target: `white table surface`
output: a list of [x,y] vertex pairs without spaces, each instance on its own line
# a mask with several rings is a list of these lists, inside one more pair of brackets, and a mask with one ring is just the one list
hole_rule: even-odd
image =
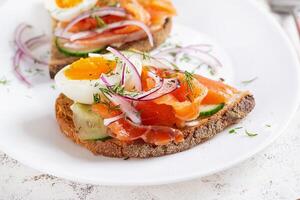
[[[206,200],[217,199],[227,200],[238,199],[242,200],[255,199],[262,199],[266,200],[283,199],[291,200],[300,198],[300,108],[298,112],[282,136],[273,144],[262,152],[250,159],[228,170],[201,179],[180,183],[161,186],[141,187],[111,187],[80,184],[47,175],[27,167],[12,159],[0,151],[0,200],[51,199],[78,199],[82,200],[89,199],[108,199],[112,200],[119,199],[153,200],[196,199]],[[287,17],[282,20],[284,26],[290,33],[295,34],[294,29],[288,26],[291,22],[291,18]],[[259,0],[262,4],[264,7],[264,0]],[[0,0],[0,5],[6,0]]]

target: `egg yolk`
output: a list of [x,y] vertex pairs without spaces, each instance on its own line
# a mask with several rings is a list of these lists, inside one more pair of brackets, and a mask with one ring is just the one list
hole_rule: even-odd
[[91,57],[89,58],[82,58],[79,60],[71,64],[70,66],[64,73],[67,78],[73,80],[94,80],[99,78],[102,73],[108,73],[116,68],[116,61],[107,60],[101,57]]
[[56,0],[56,3],[58,7],[63,8],[71,8],[76,6],[82,2],[84,0]]

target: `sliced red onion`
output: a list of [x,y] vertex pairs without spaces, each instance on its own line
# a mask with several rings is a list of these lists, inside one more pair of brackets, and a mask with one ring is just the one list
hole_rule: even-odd
[[195,45],[190,45],[185,48],[194,49],[196,51],[208,52],[212,51],[212,45],[208,44],[193,44]]
[[23,54],[21,50],[18,50],[14,56],[13,61],[13,66],[14,72],[18,79],[29,87],[31,87],[31,83],[25,78],[27,77],[24,77],[20,71],[20,62]]
[[[54,35],[57,37],[68,40],[72,37],[73,34],[74,36],[74,33],[66,32],[65,33],[63,28],[56,28],[54,31]],[[64,31],[64,35],[63,33]]]
[[147,101],[156,99],[162,96],[170,93],[177,89],[179,86],[179,81],[176,79],[163,79],[162,85],[161,86],[157,91],[150,94],[139,99],[139,100],[143,101]]
[[111,47],[108,47],[107,50],[114,54],[117,57],[123,61],[126,65],[128,67],[131,69],[133,77],[132,78],[134,82],[135,87],[138,91],[142,91],[142,88],[141,77],[137,69],[130,60],[119,51]]
[[115,117],[104,119],[104,121],[103,121],[105,126],[108,126],[112,123],[120,119],[124,118],[124,114],[120,114],[122,115],[119,115]]
[[116,94],[120,97],[126,100],[137,102],[140,101],[149,101],[154,100],[162,96],[170,93],[177,89],[179,85],[179,83],[177,79],[162,79],[160,83],[155,87],[148,91],[140,93],[139,95],[133,96],[126,94],[128,95],[124,95]]
[[124,86],[125,86],[126,72],[126,63],[123,63],[122,67],[121,80],[121,85]]
[[40,59],[34,55],[22,40],[22,38],[23,34],[26,29],[32,28],[31,26],[26,24],[22,23],[17,28],[15,32],[15,42],[18,47],[24,54],[32,59],[37,62],[41,64],[49,65],[48,64],[48,62],[46,62]]
[[[134,123],[140,124],[141,122],[141,120],[138,111],[132,106],[130,102],[127,101],[117,94],[115,94],[111,93],[111,94],[106,95],[107,98],[116,105],[119,105],[121,110],[125,113],[127,117],[131,119]],[[111,85],[104,75],[101,75],[100,79],[108,89],[111,89]]]
[[[31,83],[27,80],[25,76],[23,76],[20,70],[20,64],[21,60],[24,55],[27,56],[19,49],[18,49],[15,54],[13,58],[13,65],[15,74],[20,81],[24,83],[28,86],[30,87],[31,85]],[[28,47],[26,48],[32,49],[43,44],[48,41],[49,41],[49,38],[44,35],[41,35],[34,37],[26,41],[25,44]]]
[[175,53],[179,53],[188,50],[186,51],[192,50],[196,52],[204,52],[206,53],[212,50],[212,45],[208,44],[193,44],[195,45],[190,45],[183,47],[179,47],[169,48],[159,51],[154,54],[154,56],[165,54]]
[[[178,67],[175,63],[174,63],[168,60],[167,58],[163,57],[155,57],[157,61],[158,61],[162,64],[155,67],[157,67],[167,69],[176,69],[177,71]],[[168,64],[165,64],[166,62]],[[163,63],[164,61],[165,63]]]
[[[218,67],[222,67],[222,65],[221,63],[217,58],[210,54],[206,51],[203,49],[202,51],[199,47],[199,45],[190,45],[190,46],[179,48],[181,47],[172,48],[161,51],[155,54],[154,56],[161,55],[163,55],[173,53],[177,53],[177,54],[181,53],[185,53],[190,55],[208,65],[216,72]],[[209,45],[204,46],[207,47],[209,47]]]
[[112,85],[104,74],[101,74],[100,79],[104,84],[105,86],[109,88],[109,87],[113,86]]
[[121,110],[123,111],[123,113],[135,123],[137,124],[141,124],[141,119],[138,111],[133,107],[131,103],[119,96],[114,94],[109,94],[111,95],[107,95],[107,98],[116,105],[119,105]]
[[64,37],[64,33],[65,35],[69,30],[71,28],[76,24],[82,20],[87,18],[91,16],[97,16],[101,17],[109,15],[124,17],[126,16],[126,13],[124,9],[123,8],[113,7],[102,7],[104,8],[100,8],[88,11],[78,16],[69,23],[61,33],[61,34],[56,36],[60,37],[58,36]]
[[74,41],[76,40],[89,38],[98,34],[100,34],[108,30],[109,30],[122,27],[131,25],[136,26],[142,29],[146,34],[148,38],[149,42],[151,46],[154,46],[154,41],[153,36],[151,32],[150,28],[140,21],[134,20],[125,20],[123,21],[117,22],[110,24],[107,25],[107,26],[91,31],[85,31],[73,34],[69,39],[71,40],[69,41]]

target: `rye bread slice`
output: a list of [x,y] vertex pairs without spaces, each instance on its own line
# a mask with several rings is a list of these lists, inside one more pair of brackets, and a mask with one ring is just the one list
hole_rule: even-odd
[[[132,48],[141,51],[146,52],[150,51],[154,49],[164,42],[168,37],[171,31],[172,27],[172,19],[168,18],[162,28],[157,31],[153,33],[154,44],[153,48],[149,43],[147,38],[142,39],[137,41],[131,42],[126,43],[119,47],[117,48],[120,50],[124,50]],[[49,67],[50,77],[53,78],[58,71],[64,67],[79,59],[81,57],[77,57],[67,56],[59,51],[57,47],[56,46],[55,41],[53,38],[51,49],[51,55]],[[53,27],[55,27],[56,22],[53,22]]]
[[255,101],[253,96],[247,92],[242,92],[235,95],[229,103],[220,111],[216,114],[208,118],[201,120],[199,125],[194,127],[189,127],[182,130],[184,134],[185,141],[179,144],[171,143],[167,145],[159,146],[148,144],[142,141],[136,141],[129,143],[122,142],[115,139],[111,139],[104,141],[83,141],[78,138],[73,121],[72,116],[73,114],[70,107],[74,102],[62,94],[57,98],[55,107],[57,120],[61,130],[65,135],[74,141],[74,142],[83,146],[92,152],[96,155],[101,155],[109,157],[128,158],[144,158],[157,157],[176,153],[187,150],[195,146],[208,140],[229,126],[238,122],[246,116],[255,106]]

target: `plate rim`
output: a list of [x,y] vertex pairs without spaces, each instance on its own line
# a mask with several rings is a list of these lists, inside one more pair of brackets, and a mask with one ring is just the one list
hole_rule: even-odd
[[[120,182],[105,180],[97,180],[97,181],[86,178],[80,178],[76,177],[50,169],[36,166],[31,164],[30,162],[16,156],[9,150],[4,148],[1,146],[1,150],[6,154],[12,158],[29,167],[38,171],[55,176],[61,178],[73,181],[80,183],[89,184],[103,185],[108,186],[141,186],[164,185],[166,184],[182,182],[208,176],[213,174],[219,172],[226,170],[252,157],[263,150],[270,145],[281,136],[288,126],[295,115],[300,102],[300,92],[297,92],[294,99],[294,107],[293,111],[289,116],[287,120],[285,125],[282,125],[278,131],[274,132],[274,136],[268,140],[266,140],[254,149],[234,160],[228,161],[226,165],[222,165],[221,167],[216,167],[209,171],[204,172],[206,173],[200,172],[190,173],[184,176],[177,176],[174,178],[168,178],[164,180],[147,180],[146,182],[138,181],[134,181]],[[247,0],[248,4],[253,6],[263,15],[276,30],[280,35],[283,41],[284,41],[288,48],[294,63],[299,66],[295,69],[298,75],[296,76],[298,84],[297,87],[300,88],[300,61],[295,49],[292,44],[292,43],[283,29],[273,16],[269,13],[264,10],[260,4],[256,1]],[[2,5],[3,8],[9,2],[5,1]]]

